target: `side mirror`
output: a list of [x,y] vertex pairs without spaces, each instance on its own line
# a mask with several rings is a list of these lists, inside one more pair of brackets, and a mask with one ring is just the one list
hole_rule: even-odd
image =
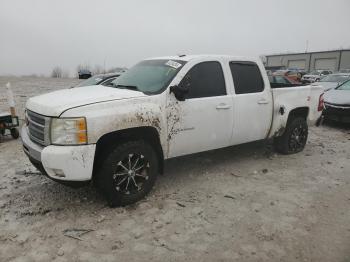
[[189,87],[188,86],[176,85],[170,87],[170,93],[174,93],[175,96],[177,100],[181,101],[185,101],[185,97],[187,93],[188,95],[189,89]]
[[185,101],[186,97],[185,99],[186,96],[189,92],[191,83],[190,79],[191,79],[189,74],[187,74],[182,80],[179,85],[171,86],[170,89],[170,93],[174,93],[175,96],[177,100],[181,101]]

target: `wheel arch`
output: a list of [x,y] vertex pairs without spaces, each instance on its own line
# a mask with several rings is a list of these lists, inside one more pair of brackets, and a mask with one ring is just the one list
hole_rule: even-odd
[[309,113],[309,107],[297,107],[299,108],[295,108],[289,112],[287,122],[287,126],[289,122],[297,117],[301,117],[307,120]]
[[160,138],[158,130],[154,127],[148,126],[144,126],[140,127],[131,128],[115,131],[105,134],[101,137],[99,139],[96,144],[96,148],[94,160],[93,173],[92,177],[94,181],[94,179],[98,169],[101,163],[104,158],[116,145],[129,141],[134,141],[142,139],[150,143],[151,146],[153,147],[157,154],[159,163],[159,173],[163,174],[164,166],[164,155],[162,147],[160,142]]

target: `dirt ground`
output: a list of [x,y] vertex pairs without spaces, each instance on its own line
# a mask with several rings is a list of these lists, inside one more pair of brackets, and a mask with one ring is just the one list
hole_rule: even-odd
[[[312,126],[307,147],[300,154],[285,156],[274,153],[269,142],[257,142],[174,159],[166,162],[165,175],[160,176],[153,191],[146,199],[132,206],[112,209],[108,208],[104,200],[91,185],[76,190],[58,184],[38,174],[22,152],[20,140],[12,140],[9,136],[3,137],[0,143],[0,261],[315,261],[319,262],[350,261],[350,127],[330,124],[318,128]],[[6,109],[4,97],[4,86],[7,81],[11,81],[16,97],[18,112],[23,117],[24,102],[31,96],[76,84],[80,80],[33,78],[2,78],[0,80],[0,111]]]

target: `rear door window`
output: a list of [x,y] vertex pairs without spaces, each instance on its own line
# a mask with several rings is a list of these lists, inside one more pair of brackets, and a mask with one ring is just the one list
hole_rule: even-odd
[[264,91],[264,82],[261,75],[259,68],[256,63],[252,62],[231,62],[229,63],[234,83],[235,91],[236,95],[237,94],[258,93]]

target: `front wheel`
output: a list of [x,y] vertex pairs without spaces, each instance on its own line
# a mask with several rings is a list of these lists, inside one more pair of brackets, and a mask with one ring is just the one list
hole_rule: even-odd
[[283,135],[279,137],[275,138],[274,143],[277,151],[283,154],[292,154],[297,153],[303,150],[306,144],[308,135],[308,127],[305,119],[301,117],[298,117],[293,119],[288,123],[285,131]]
[[106,196],[108,202],[111,207],[129,205],[141,200],[152,188],[156,180],[158,173],[158,159],[155,151],[149,144],[143,141],[131,141],[116,146],[106,157],[102,162],[98,171],[96,179],[98,189]]

